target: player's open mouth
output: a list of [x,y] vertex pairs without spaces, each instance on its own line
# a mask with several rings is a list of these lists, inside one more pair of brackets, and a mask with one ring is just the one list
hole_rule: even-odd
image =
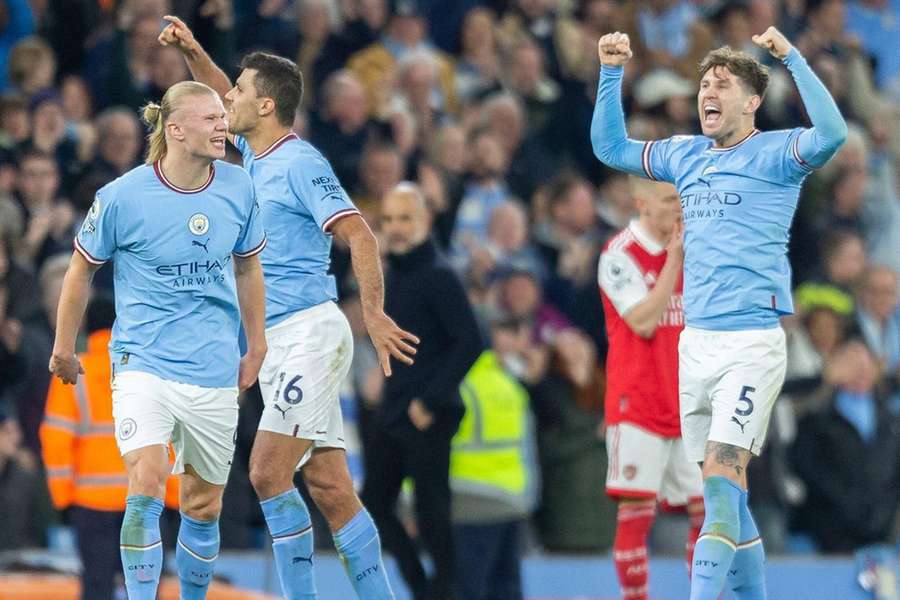
[[704,124],[709,125],[713,125],[719,122],[719,120],[721,117],[721,110],[717,106],[710,104],[706,104],[703,108],[703,116]]
[[224,148],[225,146],[225,139],[227,139],[223,136],[219,136],[221,137],[217,137],[211,138],[211,140],[212,144],[217,148]]

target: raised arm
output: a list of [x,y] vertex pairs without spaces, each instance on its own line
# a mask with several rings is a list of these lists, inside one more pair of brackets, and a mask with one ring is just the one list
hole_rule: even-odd
[[90,264],[79,252],[74,252],[68,269],[64,278],[58,306],[56,334],[49,366],[50,372],[59,377],[65,384],[75,384],[78,376],[84,372],[75,353],[75,345],[79,327],[89,299],[91,280],[99,265]]
[[208,85],[216,91],[225,103],[225,96],[232,86],[229,78],[215,63],[210,56],[195,39],[192,32],[182,20],[177,17],[168,15],[162,18],[169,23],[159,35],[158,40],[163,46],[172,45],[179,49],[184,56],[192,76],[197,81]]
[[645,143],[627,139],[621,96],[621,88],[623,73],[623,66],[632,56],[628,35],[617,32],[605,35],[598,41],[598,51],[601,62],[601,69],[595,108],[593,113],[590,136],[595,156],[606,165],[638,176],[646,177],[643,167],[642,159]]
[[782,61],[791,73],[795,81],[806,111],[813,125],[799,136],[796,149],[798,158],[812,167],[821,167],[833,156],[845,141],[848,133],[847,125],[831,95],[796,48],[792,46],[783,34],[774,27],[769,27],[762,35],[753,35],[753,42],[766,49],[775,57]]

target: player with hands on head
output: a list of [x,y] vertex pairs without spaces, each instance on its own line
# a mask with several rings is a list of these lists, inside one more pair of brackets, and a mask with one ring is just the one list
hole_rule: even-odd
[[261,258],[266,284],[266,336],[270,349],[259,375],[264,407],[250,460],[250,477],[272,536],[276,565],[284,593],[291,599],[307,599],[316,596],[312,565],[313,539],[309,512],[292,479],[299,467],[311,496],[326,518],[356,594],[364,600],[394,598],[383,565],[379,535],[372,518],[356,496],[346,461],[339,391],[352,362],[353,342],[348,322],[337,306],[336,281],[328,272],[332,235],[349,245],[353,269],[359,285],[364,321],[386,376],[392,375],[391,359],[412,365],[419,338],[397,326],[384,312],[384,286],[377,240],[341,185],[324,155],[290,130],[303,93],[302,73],[292,61],[257,51],[243,58],[242,71],[233,85],[195,39],[189,28],[178,17],[166,16],[169,25],[159,35],[160,44],[175,46],[182,52],[194,78],[211,86],[224,99],[229,121],[229,138],[242,154],[244,166],[253,178],[269,243]]
[[725,47],[711,51],[699,65],[700,83],[697,99],[702,135],[678,135],[664,140],[644,142],[628,139],[621,99],[622,67],[632,55],[628,38],[622,33],[605,34],[598,43],[601,71],[590,136],[595,154],[606,165],[642,177],[676,184],[684,222],[684,329],[679,340],[679,388],[682,435],[689,460],[702,464],[706,515],[693,560],[691,600],[715,600],[727,582],[738,600],[765,599],[764,551],[747,502],[746,467],[752,456],[761,453],[771,412],[785,376],[785,336],[778,319],[793,312],[786,245],[802,182],[811,171],[824,165],[837,151],[847,137],[847,126],[831,96],[800,54],[778,30],[772,27],[751,39],[781,61],[793,76],[813,127],[761,133],[755,126],[755,114],[764,99],[769,70],[748,54]]
[[[159,522],[170,465],[166,448],[171,438],[175,451],[175,473],[180,473],[181,523],[175,557],[183,600],[205,599],[219,547],[219,525],[223,490],[229,474],[238,419],[238,393],[255,382],[266,351],[264,286],[259,254],[267,244],[252,183],[246,172],[224,161],[227,123],[224,106],[214,90],[198,82],[181,82],[168,89],[159,104],[147,104],[142,113],[149,128],[147,162],[100,189],[74,241],[75,248],[60,297],[55,341],[49,369],[66,383],[78,385],[82,369],[75,355],[75,339],[87,304],[93,273],[108,260],[115,263],[116,318],[110,343],[113,412],[117,443],[125,463],[129,482],[125,513],[120,535],[120,549],[128,596],[133,600],[155,600],[162,564]],[[241,321],[247,336],[247,352],[241,359],[238,340]]]

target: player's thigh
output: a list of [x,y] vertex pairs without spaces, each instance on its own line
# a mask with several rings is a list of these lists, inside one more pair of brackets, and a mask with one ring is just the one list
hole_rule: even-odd
[[660,499],[663,505],[678,507],[686,506],[689,502],[703,496],[703,484],[702,471],[698,463],[689,460],[686,454],[683,440],[679,438],[670,441],[670,450],[661,488]]
[[176,420],[175,414],[172,409],[175,393],[165,380],[149,373],[131,371],[117,374],[112,383],[112,408],[115,425],[117,445],[123,457],[130,452],[148,446],[167,445],[172,435]]
[[209,388],[177,383],[180,394],[180,400],[176,407],[178,417],[172,441],[176,456],[173,473],[184,473],[188,465],[192,467],[198,476],[210,484],[224,486],[228,478],[235,448],[239,408],[237,388]]
[[606,485],[607,494],[615,498],[655,499],[659,493],[668,451],[667,439],[629,423],[620,423],[607,427],[606,438],[608,453],[608,465]]
[[679,404],[682,436],[689,459],[698,462],[702,461],[711,423],[712,411],[710,392],[713,378],[720,360],[714,339],[706,331],[686,328],[682,331],[679,341]]
[[260,385],[264,403],[264,408],[258,429],[324,444],[336,440],[335,432],[329,430],[341,425],[341,419],[335,419],[336,406],[339,415],[339,390],[349,370],[352,357],[352,335],[346,319],[332,302],[313,308],[315,319],[303,319],[284,328],[269,337],[269,351],[261,372]]
[[785,377],[786,361],[785,335],[781,328],[728,333],[733,342],[727,342],[729,364],[712,391],[713,416],[708,441],[722,443],[746,450],[755,455],[760,454],[767,432],[773,406],[780,392]]

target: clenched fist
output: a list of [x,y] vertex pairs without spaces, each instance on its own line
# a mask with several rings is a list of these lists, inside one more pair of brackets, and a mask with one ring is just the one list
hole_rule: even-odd
[[780,60],[783,60],[791,50],[792,46],[785,36],[779,30],[771,25],[762,35],[753,35],[751,39],[757,45],[769,51],[771,55]]
[[633,56],[630,46],[630,41],[628,35],[620,32],[614,32],[601,37],[598,43],[598,51],[600,60],[602,65],[613,66],[622,66]]

